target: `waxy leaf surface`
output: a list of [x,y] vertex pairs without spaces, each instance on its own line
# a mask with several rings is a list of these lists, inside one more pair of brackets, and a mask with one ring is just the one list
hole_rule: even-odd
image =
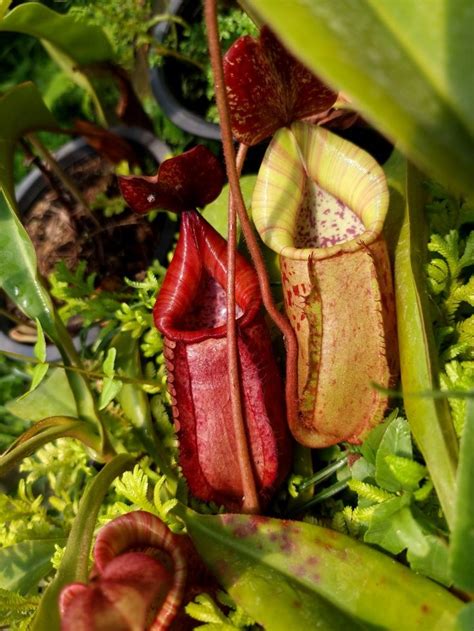
[[270,136],[278,129],[300,119],[323,112],[332,106],[336,100],[336,94],[328,88],[304,66],[295,59],[280,43],[267,27],[263,27],[259,39],[246,36],[239,38],[227,52],[224,59],[224,73],[231,118],[232,130],[235,137],[244,144],[253,145]]
[[474,179],[472,175],[472,157],[474,149],[474,65],[471,61],[474,18],[471,0],[431,0],[427,1],[365,0],[244,0],[243,4],[251,9],[267,24],[298,59],[335,89],[341,90],[352,99],[357,109],[383,133],[396,142],[412,160],[438,180],[462,193],[474,192]]
[[470,399],[467,405],[466,420],[461,441],[459,467],[457,475],[457,493],[455,503],[455,515],[451,541],[450,560],[451,575],[455,586],[470,592],[474,592],[474,569],[472,561],[474,557],[474,401]]
[[284,521],[256,516],[234,515],[202,516],[187,510],[184,518],[188,531],[200,554],[236,602],[269,631],[282,631],[291,628],[319,628],[334,631],[345,629],[380,629],[412,631],[454,631],[456,618],[462,606],[462,602],[438,585],[417,575],[387,556],[347,536],[321,527],[299,522]]
[[199,145],[178,156],[164,161],[160,166],[155,176],[123,176],[119,178],[119,185],[124,198],[131,209],[138,213],[145,213],[153,209],[158,209],[179,212],[206,206],[218,196],[225,182],[225,173],[221,164],[211,151],[203,146]]
[[439,388],[438,378],[439,372],[437,353],[433,332],[425,272],[427,252],[427,227],[424,221],[424,208],[426,197],[420,174],[403,160],[399,163],[399,154],[387,166],[389,186],[393,192],[389,214],[391,230],[387,234],[392,242],[390,247],[395,248],[395,284],[401,375],[406,415],[412,432],[425,461],[449,525],[453,524],[458,452],[457,440],[446,399],[430,398],[429,393]]

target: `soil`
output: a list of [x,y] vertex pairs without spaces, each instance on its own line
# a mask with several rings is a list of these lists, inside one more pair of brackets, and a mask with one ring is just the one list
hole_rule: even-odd
[[[87,273],[96,273],[96,287],[113,291],[122,285],[124,276],[137,280],[157,255],[156,249],[163,220],[162,216],[151,222],[145,217],[137,215],[127,208],[120,214],[106,217],[101,207],[89,212],[79,204],[56,182],[55,189],[50,187],[23,216],[23,223],[35,247],[39,271],[45,278],[52,272],[59,261],[63,261],[72,271],[82,259],[87,261]],[[116,198],[120,196],[113,164],[94,154],[73,166],[66,171],[83,195],[88,207],[94,206],[98,197]],[[9,336],[16,341],[31,343],[37,341],[34,327],[8,299],[5,306],[17,325],[9,331]]]
[[[128,208],[122,213],[109,218],[105,217],[101,208],[92,211],[95,222],[88,212],[70,198],[66,192],[50,190],[24,215],[24,225],[36,249],[40,273],[47,277],[53,270],[58,261],[63,260],[69,269],[74,269],[82,258],[88,262],[87,269],[88,273],[96,272],[101,283],[114,278],[133,277],[139,272],[147,268],[153,257],[155,244],[157,240],[157,225],[143,217],[133,214]],[[72,167],[68,173],[82,192],[89,207],[93,205],[99,195],[104,194],[109,198],[120,196],[112,165],[96,155]]]

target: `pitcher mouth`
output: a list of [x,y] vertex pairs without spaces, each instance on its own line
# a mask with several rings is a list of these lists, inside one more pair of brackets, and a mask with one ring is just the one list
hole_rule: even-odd
[[[225,337],[227,331],[226,276],[226,242],[207,222],[203,217],[193,210],[183,213],[180,238],[173,258],[154,307],[154,321],[158,329],[170,340],[194,343],[211,338]],[[236,258],[236,317],[239,327],[243,328],[254,320],[260,309],[261,299],[257,276],[253,269],[239,253]]]
[[344,252],[353,252],[372,243],[380,236],[388,207],[388,190],[383,170],[369,154],[325,129],[298,121],[289,128],[281,129],[275,136],[267,151],[255,188],[252,205],[254,220],[261,237],[268,246],[282,256],[296,260],[325,259]]

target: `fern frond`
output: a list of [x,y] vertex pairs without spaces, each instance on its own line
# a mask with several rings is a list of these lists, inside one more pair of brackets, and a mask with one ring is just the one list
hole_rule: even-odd
[[355,509],[349,506],[345,506],[342,512],[343,517],[345,521],[347,532],[351,537],[357,538],[360,536],[362,528],[360,524],[357,520],[353,518],[353,514]]
[[366,499],[375,503],[381,503],[394,497],[394,494],[373,485],[352,478],[348,483],[349,489],[357,493],[359,498]]
[[21,628],[26,628],[24,624],[29,622],[35,613],[40,601],[40,596],[30,596],[26,597],[14,592],[0,588],[0,626],[17,630]]
[[451,280],[455,280],[458,276],[459,272],[459,233],[455,230],[451,230],[445,237],[439,234],[432,234],[428,246],[428,250],[441,256],[446,262]]
[[352,521],[361,525],[366,525],[370,523],[373,513],[375,509],[375,505],[367,507],[357,507],[353,509],[352,514]]
[[467,282],[465,283],[458,281],[453,282],[448,295],[443,304],[449,322],[453,322],[455,319],[456,313],[461,303],[466,303],[472,307],[474,307],[474,276],[471,276]]
[[429,262],[426,268],[427,271],[428,283],[432,293],[437,295],[447,290],[450,278],[449,268],[446,261],[441,258],[435,258]]
[[[467,318],[461,321],[456,324],[456,328],[457,330],[459,343],[467,345],[471,350],[470,355],[474,350],[474,315],[472,315]],[[474,359],[472,356],[471,359]]]
[[461,270],[473,265],[474,265],[474,231],[471,231],[468,236],[465,242],[464,247],[464,251],[459,261],[459,269]]
[[193,602],[190,602],[185,608],[187,614],[196,620],[205,624],[194,627],[203,631],[234,631],[247,628],[255,623],[243,610],[237,607],[230,598],[219,594],[218,597],[225,606],[237,608],[227,616],[224,613],[210,595],[204,593],[198,595]]
[[337,511],[333,516],[331,524],[332,529],[347,535],[348,531],[345,517],[344,516],[343,511]]
[[427,471],[426,467],[411,459],[393,454],[390,454],[385,457],[385,460],[396,479],[398,480],[404,489],[411,490],[416,490],[418,487],[421,480],[427,476]]
[[132,471],[126,471],[120,478],[115,481],[114,485],[117,493],[121,495],[131,502],[134,507],[155,514],[156,512],[154,505],[148,500],[148,479],[145,473],[138,463]]
[[[474,389],[474,361],[451,361],[445,364],[444,369],[440,374],[440,385],[443,390],[458,390],[463,392]],[[461,436],[463,430],[466,412],[466,400],[452,397],[448,399],[451,410],[456,433]]]

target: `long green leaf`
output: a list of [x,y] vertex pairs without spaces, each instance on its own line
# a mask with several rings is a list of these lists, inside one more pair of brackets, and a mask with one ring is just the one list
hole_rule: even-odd
[[[33,320],[38,319],[44,331],[58,347],[66,365],[80,362],[71,340],[64,326],[57,316],[50,298],[38,274],[36,254],[32,243],[25,229],[19,220],[14,191],[13,168],[13,153],[16,141],[30,131],[55,126],[55,120],[44,104],[38,91],[32,83],[24,83],[6,93],[0,100],[0,286],[23,312]],[[84,378],[75,372],[67,371],[67,377],[76,402],[79,417],[95,426],[100,436],[105,435],[96,411],[93,397]],[[109,449],[105,440],[104,449]]]
[[35,251],[30,239],[18,218],[14,196],[13,163],[12,158],[16,140],[31,130],[55,126],[55,120],[45,106],[35,86],[30,83],[25,83],[10,91],[0,98],[0,220],[1,224],[0,237],[0,285],[20,308],[32,319],[38,319],[46,333],[54,339],[55,335],[54,313],[51,301],[38,276]]
[[51,56],[66,73],[81,87],[89,92],[93,99],[103,123],[105,123],[103,111],[100,102],[88,77],[77,67],[112,60],[115,56],[111,45],[105,33],[100,27],[83,23],[67,15],[60,14],[39,3],[32,2],[22,4],[8,13],[0,23],[0,31],[10,31],[27,34],[38,38]]
[[471,61],[474,16],[470,0],[431,0],[427,1],[385,0],[243,0],[243,4],[250,7],[267,23],[298,58],[335,88],[345,91],[366,118],[398,144],[414,162],[437,179],[460,192],[474,192],[474,179],[472,175],[472,157],[474,149],[474,66]]
[[474,555],[474,401],[470,398],[467,403],[466,420],[461,441],[459,469],[458,471],[454,526],[451,539],[450,558],[451,577],[456,586],[467,591],[474,592],[474,567],[473,563]]
[[80,503],[78,514],[74,522],[69,536],[64,555],[56,576],[47,589],[43,597],[32,627],[33,631],[60,631],[60,622],[58,603],[59,595],[64,586],[73,582],[85,582],[88,576],[90,549],[100,507],[107,492],[113,480],[133,465],[134,458],[126,454],[120,454],[105,466],[90,482]]
[[51,560],[55,550],[55,545],[65,545],[65,539],[50,539],[46,540],[35,540],[25,541],[9,546],[0,549],[0,588],[21,593],[25,595],[35,588],[40,580],[52,569]]
[[34,425],[17,439],[0,458],[0,476],[6,472],[44,445],[61,437],[69,437],[76,438],[92,449],[98,452],[100,451],[99,439],[91,426],[79,419],[61,416],[43,419]]
[[[427,232],[423,217],[425,195],[419,174],[408,164],[403,170],[398,169],[398,177],[388,177],[390,189],[393,193],[389,214],[392,230],[390,238],[395,241],[395,285],[401,372],[405,409],[412,432],[425,460],[449,525],[453,525],[458,444],[446,399],[416,396],[439,389],[438,377],[439,371],[431,321],[424,268],[427,250]],[[393,217],[403,211],[402,217]]]
[[419,630],[442,631],[455,630],[456,617],[463,604],[447,591],[379,552],[345,535],[311,524],[244,515],[203,516],[188,510],[182,514],[189,533],[200,554],[224,587],[239,605],[268,631],[286,631],[290,629],[326,629],[330,631],[341,629],[381,629],[411,631]]

